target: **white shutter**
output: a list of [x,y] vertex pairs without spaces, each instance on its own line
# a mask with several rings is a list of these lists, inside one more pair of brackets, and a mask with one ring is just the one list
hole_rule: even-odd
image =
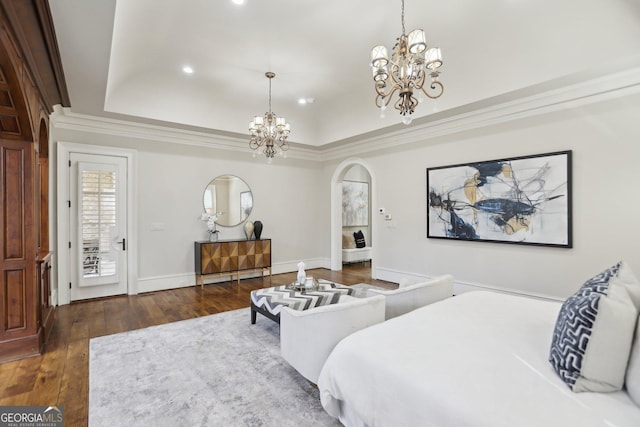
[[117,280],[117,256],[112,245],[116,236],[112,235],[117,229],[117,212],[116,193],[117,165],[78,162],[78,200],[80,204],[78,211],[79,225],[78,235],[81,245],[80,250],[82,263],[79,276],[80,280],[79,286],[89,286],[108,283]]

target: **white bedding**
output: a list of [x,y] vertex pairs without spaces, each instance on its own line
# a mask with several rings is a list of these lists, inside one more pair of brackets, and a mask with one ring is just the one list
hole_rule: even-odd
[[326,411],[347,425],[386,426],[490,427],[505,426],[581,426],[607,426],[640,427],[640,408],[633,403],[625,392],[607,393],[573,393],[557,376],[547,360],[551,338],[560,303],[550,302],[489,292],[469,292],[422,308],[350,335],[338,344],[326,362],[318,382],[322,404]]

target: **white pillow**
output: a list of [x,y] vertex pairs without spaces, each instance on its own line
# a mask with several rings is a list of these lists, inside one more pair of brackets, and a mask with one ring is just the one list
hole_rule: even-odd
[[640,307],[640,284],[627,264],[622,261],[587,281],[575,294],[567,299],[563,305],[557,320],[552,342],[549,360],[560,377],[575,392],[589,391],[598,392],[608,392],[621,390],[624,385],[626,372]]
[[627,392],[636,405],[640,406],[640,317],[639,317],[636,328],[635,337],[630,356],[625,379],[625,384]]

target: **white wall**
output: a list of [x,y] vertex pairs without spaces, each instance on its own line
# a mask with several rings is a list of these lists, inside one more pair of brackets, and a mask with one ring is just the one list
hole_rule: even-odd
[[[530,294],[563,298],[574,292],[583,281],[619,260],[624,258],[640,276],[640,258],[636,243],[640,237],[638,185],[640,181],[640,125],[640,95],[636,94],[562,110],[440,137],[430,137],[429,130],[416,142],[391,149],[361,155],[375,177],[372,212],[383,206],[394,218],[387,222],[378,214],[371,215],[372,231],[375,235],[373,277],[394,281],[406,276],[429,277],[446,273],[454,274],[459,290],[469,285],[502,289]],[[139,228],[136,237],[139,249],[138,266],[140,291],[193,285],[193,241],[206,239],[205,225],[197,219],[202,210],[202,192],[211,179],[222,174],[234,174],[245,180],[254,192],[254,208],[250,219],[264,221],[264,237],[273,239],[274,272],[295,271],[298,260],[304,260],[310,268],[330,265],[331,178],[342,158],[324,162],[277,158],[271,166],[262,159],[252,159],[248,149],[239,153],[151,140],[63,128],[53,129],[54,140],[130,148],[138,151],[138,201],[135,206]],[[426,167],[536,154],[573,149],[573,249],[568,249],[426,239]],[[221,239],[244,238],[242,227],[222,228]],[[164,224],[164,230],[152,231],[152,224]]]
[[[272,260],[274,273],[285,271],[295,271],[297,262],[304,260],[310,268],[329,266],[329,238],[325,231],[329,226],[329,207],[321,202],[328,198],[328,189],[321,186],[321,166],[317,162],[289,159],[277,159],[269,166],[263,158],[252,158],[249,148],[240,154],[207,148],[58,128],[54,140],[102,146],[121,147],[137,150],[138,168],[137,184],[138,200],[133,208],[137,213],[138,233],[128,239],[138,239],[138,291],[145,291],[194,285],[194,241],[208,239],[205,223],[198,219],[203,210],[202,194],[210,180],[222,174],[236,175],[243,179],[252,189],[254,204],[249,220],[261,220],[264,225],[262,238],[272,238]],[[221,228],[220,239],[245,239],[243,226]],[[55,193],[51,203],[58,203]]]
[[[378,215],[373,215],[374,230],[377,234],[375,253],[378,278],[397,281],[399,277],[410,275],[428,277],[446,273],[453,273],[458,283],[494,287],[543,296],[565,297],[571,294],[587,279],[621,259],[626,259],[640,276],[640,253],[637,249],[640,236],[640,200],[638,188],[640,181],[640,94],[524,119],[440,138],[424,139],[404,151],[391,150],[364,157],[376,175],[378,206],[371,207],[375,211],[382,205],[393,215],[393,221],[385,221]],[[573,249],[566,249],[432,239],[426,239],[426,168],[445,165],[542,153],[573,149]],[[332,174],[336,164],[327,165],[324,179]]]

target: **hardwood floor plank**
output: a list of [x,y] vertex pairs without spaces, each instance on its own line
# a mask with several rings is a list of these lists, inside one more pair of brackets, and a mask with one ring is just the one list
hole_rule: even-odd
[[131,329],[129,318],[129,308],[128,297],[117,297],[115,298],[104,301],[105,334],[108,335],[123,332]]
[[65,425],[74,426],[84,426],[88,425],[88,394],[89,380],[88,376],[89,370],[89,340],[75,340],[69,344],[66,354],[67,361],[62,378],[60,391],[57,405],[64,405],[64,417]]
[[17,370],[13,379],[19,379],[19,381],[14,381],[8,385],[3,393],[5,393],[9,396],[18,396],[24,393],[31,391],[34,387],[42,359],[42,356],[28,358],[20,360],[15,368]]
[[[52,332],[43,355],[17,361],[0,364],[0,405],[64,405],[65,426],[84,426],[88,425],[89,347],[91,338],[247,307],[250,303],[251,290],[292,283],[296,277],[296,272],[272,276],[270,284],[268,277],[245,278],[238,285],[237,281],[205,285],[204,289],[194,286],[131,296],[125,295],[74,303],[56,308],[54,312],[55,320]],[[322,269],[307,270],[308,275],[348,285],[367,283],[391,289],[396,288],[398,284],[370,279],[370,266],[359,264],[346,266],[339,272]]]
[[87,311],[89,332],[89,336],[93,338],[93,337],[102,336],[107,334],[106,329],[106,324],[104,306],[105,300],[101,298],[101,300],[91,303]]

